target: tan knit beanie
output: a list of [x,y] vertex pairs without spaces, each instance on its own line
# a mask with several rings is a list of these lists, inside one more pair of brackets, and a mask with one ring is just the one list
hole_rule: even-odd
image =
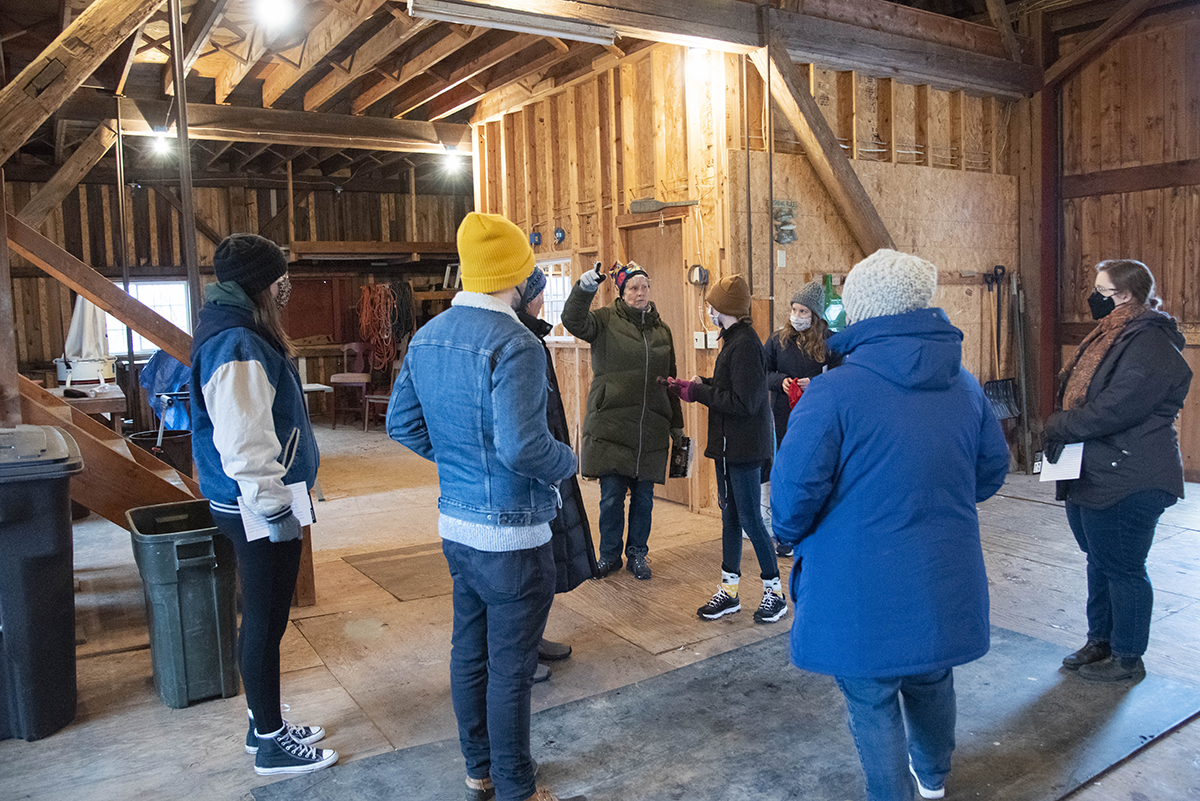
[[719,312],[739,319],[749,317],[751,312],[751,302],[748,284],[741,275],[731,275],[723,278],[710,288],[706,296],[706,302]]

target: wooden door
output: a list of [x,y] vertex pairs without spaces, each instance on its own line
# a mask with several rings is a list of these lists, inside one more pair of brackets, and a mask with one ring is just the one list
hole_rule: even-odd
[[[651,279],[651,297],[660,315],[672,331],[678,375],[689,379],[687,349],[691,347],[693,323],[689,306],[683,250],[683,224],[677,219],[663,222],[656,221],[622,229],[623,258],[627,261],[635,261],[646,270]],[[668,479],[665,485],[656,488],[656,496],[687,505],[690,499],[689,479]],[[700,443],[691,431],[694,447]],[[697,453],[694,458],[703,458]]]

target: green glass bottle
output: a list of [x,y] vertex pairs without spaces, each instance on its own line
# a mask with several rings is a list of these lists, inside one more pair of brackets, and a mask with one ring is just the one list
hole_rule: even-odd
[[823,276],[825,295],[825,305],[823,313],[831,331],[836,332],[845,328],[847,324],[845,312],[841,296],[835,289],[833,283],[833,277],[830,273]]

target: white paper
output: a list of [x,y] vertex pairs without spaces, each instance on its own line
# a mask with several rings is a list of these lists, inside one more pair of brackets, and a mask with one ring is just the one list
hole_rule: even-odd
[[1044,482],[1059,480],[1071,480],[1080,478],[1084,442],[1065,445],[1057,462],[1053,464],[1043,457],[1040,481]]
[[[314,520],[312,507],[306,483],[302,481],[284,486],[292,492],[292,511],[302,526],[309,526],[313,524]],[[240,495],[238,501],[247,541],[252,541],[264,538],[269,535],[268,523],[265,517],[250,509]]]

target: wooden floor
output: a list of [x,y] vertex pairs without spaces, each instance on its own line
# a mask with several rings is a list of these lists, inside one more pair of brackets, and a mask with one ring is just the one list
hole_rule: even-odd
[[[314,540],[318,605],[295,610],[284,643],[283,694],[293,720],[321,722],[330,731],[325,746],[338,749],[344,761],[455,735],[447,682],[451,609],[436,531],[436,470],[378,432],[317,428],[322,452],[321,481],[328,501],[318,504]],[[244,699],[218,699],[171,711],[157,700],[152,683],[142,592],[126,532],[94,517],[76,524],[77,609],[79,710],[75,723],[42,742],[0,741],[0,799],[241,799],[254,786],[279,779],[256,776],[241,744],[245,732]],[[534,687],[535,710],[621,687],[780,632],[751,624],[749,611],[713,623],[696,620],[693,612],[715,588],[719,566],[719,521],[662,501],[656,505],[650,557],[660,570],[648,585],[623,572],[556,599],[546,636],[572,644],[574,657],[555,666],[551,681]],[[1050,492],[1030,478],[1014,474],[1000,494],[980,507],[994,624],[1059,644],[1066,655],[1085,640],[1083,559]],[[1200,485],[1188,486],[1194,497],[1165,514],[1149,563],[1157,594],[1147,669],[1165,676],[1200,684]],[[1177,801],[1200,798],[1200,720],[1161,738],[1071,797],[1089,801]],[[599,487],[592,481],[583,486],[592,521],[596,519]],[[742,557],[746,577],[757,575],[749,546]],[[757,595],[748,581],[747,599]]]

